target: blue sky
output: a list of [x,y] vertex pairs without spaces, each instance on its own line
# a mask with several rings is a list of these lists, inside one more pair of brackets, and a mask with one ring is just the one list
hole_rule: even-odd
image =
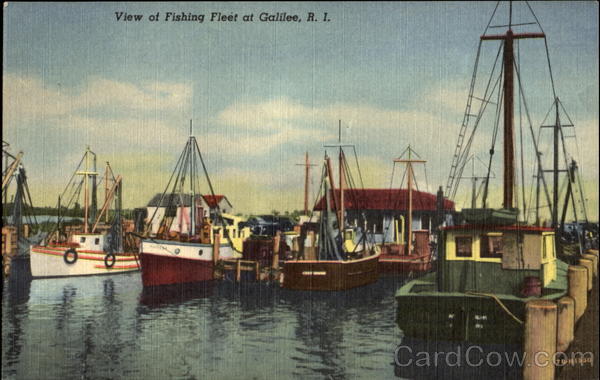
[[[355,3],[8,3],[4,10],[3,137],[16,150],[23,150],[36,204],[52,204],[88,143],[102,162],[108,160],[116,171],[124,174],[126,207],[143,206],[153,193],[162,191],[185,140],[190,118],[218,192],[226,194],[241,213],[302,208],[302,169],[296,166],[307,150],[314,162],[321,162],[324,144],[337,138],[337,119],[342,119],[344,140],[356,144],[368,187],[389,187],[392,159],[409,144],[427,161],[427,183],[431,191],[445,183],[466,100],[478,42],[496,3]],[[535,2],[531,4],[546,33],[557,91],[577,127],[579,157],[591,202],[598,207],[598,11],[596,2]],[[543,42],[522,42],[522,62],[534,68],[525,74],[533,124],[538,126],[551,103]],[[298,14],[302,22],[257,22],[261,12]],[[164,22],[166,12],[206,14],[205,22]],[[525,4],[514,3],[514,23],[531,21]],[[237,22],[209,22],[210,13],[239,14]],[[141,22],[117,22],[115,12],[145,15]],[[328,14],[329,22],[307,23],[306,13]],[[244,14],[254,14],[255,22],[241,22]],[[488,143],[482,140],[478,154],[488,151]],[[148,17],[159,12],[159,22],[149,22]],[[501,4],[498,16],[506,16],[506,6]],[[494,46],[484,56],[494,58]]]

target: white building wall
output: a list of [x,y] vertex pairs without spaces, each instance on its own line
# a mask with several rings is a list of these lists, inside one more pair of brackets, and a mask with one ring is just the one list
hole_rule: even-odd
[[[147,218],[145,221],[147,224],[153,216],[155,217],[152,220],[150,232],[153,234],[156,234],[164,217],[165,213],[165,207],[160,207],[157,211],[157,207],[147,207]],[[154,214],[155,212],[156,210],[156,214]]]

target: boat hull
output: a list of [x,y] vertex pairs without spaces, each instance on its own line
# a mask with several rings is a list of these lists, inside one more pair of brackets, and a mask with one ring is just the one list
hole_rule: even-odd
[[418,273],[424,273],[430,271],[432,267],[431,255],[417,256],[410,256],[388,255],[381,255],[379,258],[379,271],[383,273],[411,273],[409,272]]
[[[175,241],[159,240],[143,240],[141,246],[142,282],[144,287],[209,281],[214,279],[213,246],[209,244],[195,243],[184,243]],[[219,247],[219,259],[231,259],[236,257],[235,252],[228,243]]]
[[[523,335],[523,325],[506,313],[493,299],[488,298],[460,295],[435,296],[405,296],[397,299],[397,323],[405,336],[429,341],[446,341],[478,343],[506,343],[521,344]],[[520,320],[524,320],[525,302],[504,300],[503,304]]]
[[215,278],[213,276],[214,266],[212,261],[196,260],[143,253],[141,254],[142,272],[142,282],[145,287],[152,286],[209,281]]
[[363,286],[377,281],[379,276],[378,265],[378,255],[374,255],[363,259],[344,261],[312,261],[307,260],[291,261],[285,261],[283,268],[283,273],[282,287],[287,289],[302,290],[308,290],[331,291],[344,290]]
[[419,279],[411,281],[400,288],[396,295],[397,307],[397,324],[406,337],[428,341],[465,342],[483,344],[494,344],[498,343],[515,344],[522,344],[526,302],[534,299],[544,299],[555,301],[566,295],[566,288],[547,288],[543,297],[521,297],[505,294],[495,294],[471,292],[441,292],[437,290],[435,274],[431,273]]
[[111,267],[107,267],[105,263],[106,252],[100,251],[96,251],[84,250],[73,248],[77,253],[77,260],[70,264],[66,263],[64,258],[65,252],[70,247],[64,246],[50,247],[32,246],[30,250],[30,263],[32,278],[39,278],[78,276],[113,274],[124,273],[139,270],[139,264],[136,260],[135,256],[131,255],[117,254],[115,264]]

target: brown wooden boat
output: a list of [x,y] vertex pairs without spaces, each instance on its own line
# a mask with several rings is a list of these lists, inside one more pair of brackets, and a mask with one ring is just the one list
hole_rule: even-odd
[[345,290],[370,284],[377,281],[379,276],[378,266],[379,254],[375,254],[361,259],[343,261],[331,260],[322,261],[314,260],[308,260],[286,261],[283,268],[281,283],[284,288],[299,290],[321,290],[326,291]]
[[340,185],[339,198],[336,193],[333,178],[333,173],[329,157],[325,156],[325,168],[322,180],[326,203],[325,209],[320,215],[318,245],[313,233],[310,234],[310,244],[304,247],[303,259],[289,260],[284,263],[280,279],[281,286],[288,289],[330,291],[344,290],[366,285],[377,281],[379,276],[378,263],[380,253],[373,247],[368,247],[364,240],[359,251],[349,250],[342,243],[342,235],[345,230],[344,191],[346,176],[344,169],[348,167],[340,143]]

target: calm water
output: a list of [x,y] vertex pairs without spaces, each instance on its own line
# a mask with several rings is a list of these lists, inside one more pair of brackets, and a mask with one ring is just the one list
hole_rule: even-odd
[[365,288],[339,293],[316,293],[288,291],[263,284],[249,284],[241,286],[226,281],[214,283],[210,286],[168,287],[150,291],[143,289],[139,273],[121,275],[17,281],[15,277],[4,283],[2,313],[2,378],[32,379],[37,378],[142,378],[146,379],[191,378],[256,379],[280,377],[323,378],[394,378],[393,355],[401,334],[395,323],[395,303],[393,295],[402,282],[398,279],[386,279]]
[[[396,306],[393,293],[407,280],[388,276],[369,286],[339,293],[295,292],[264,284],[236,284],[224,280],[207,285],[143,288],[139,273],[58,279],[27,280],[22,272],[26,261],[15,262],[14,275],[4,283],[2,306],[2,378],[9,379],[119,379],[196,379],[351,378],[365,379],[398,378],[489,379],[516,378],[520,373],[497,367],[468,369],[464,367],[402,368],[394,367],[394,352],[402,341],[401,332],[395,324]],[[436,347],[434,351],[455,349],[453,344]],[[424,342],[430,348],[439,342]],[[406,338],[402,345],[410,344]]]

